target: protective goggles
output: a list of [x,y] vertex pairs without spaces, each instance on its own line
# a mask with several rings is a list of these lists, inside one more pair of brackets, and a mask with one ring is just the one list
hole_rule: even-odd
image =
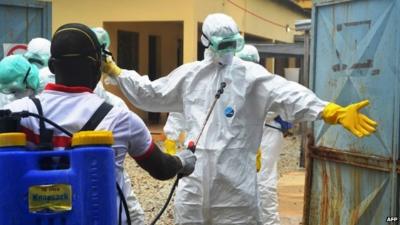
[[219,53],[234,52],[238,52],[242,50],[244,46],[244,41],[243,37],[239,34],[238,33],[228,37],[226,37],[212,36],[211,38],[207,38],[204,34],[203,36],[208,40],[210,44],[210,48],[215,52]]
[[20,92],[21,92],[27,89],[27,78],[31,70],[31,66],[27,71],[22,82],[22,83],[16,80],[10,83],[6,84],[0,84],[0,92],[4,94],[14,94]]
[[26,59],[32,64],[36,65],[39,69],[44,67],[47,66],[48,66],[48,61],[49,57],[42,57],[35,54],[31,56]]

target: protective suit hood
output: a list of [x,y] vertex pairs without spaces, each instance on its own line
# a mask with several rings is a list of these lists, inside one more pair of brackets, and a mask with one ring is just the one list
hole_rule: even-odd
[[28,62],[26,58],[21,55],[13,55],[3,58],[0,62],[0,92],[7,94],[22,93],[27,89],[31,89],[35,92],[39,87],[39,72],[36,66]]
[[240,36],[239,31],[236,24],[232,18],[224,14],[216,13],[217,14],[212,14],[206,17],[203,24],[202,31],[203,33],[201,37],[202,44],[207,47],[205,58],[211,58],[215,61],[222,65],[226,65],[231,64],[235,52],[236,52],[242,49],[244,45],[243,37]]
[[[225,37],[233,35],[239,33],[238,27],[237,26],[235,22],[231,17],[221,13],[214,13],[216,14],[211,14],[206,17],[203,24],[202,29],[203,34],[201,39],[202,43],[204,46],[208,46],[210,42],[206,39],[211,37],[214,36]],[[208,38],[203,37],[205,36]]]
[[254,62],[257,63],[261,62],[260,61],[260,57],[258,51],[256,47],[252,45],[246,44],[242,50],[235,55],[243,60],[248,61]]
[[34,38],[29,42],[27,47],[27,51],[24,55],[28,60],[29,62],[34,64],[40,69],[48,66],[48,61],[50,57],[50,50],[51,42],[48,40],[44,38]]

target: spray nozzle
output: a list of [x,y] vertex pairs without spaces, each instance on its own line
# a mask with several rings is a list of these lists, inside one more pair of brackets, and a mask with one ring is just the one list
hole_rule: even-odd
[[223,95],[224,89],[226,87],[226,83],[225,82],[221,82],[220,87],[217,91],[217,94],[214,96],[218,99],[219,98],[222,93]]
[[188,149],[194,153],[196,148],[196,146],[194,142],[193,141],[189,141],[188,145]]

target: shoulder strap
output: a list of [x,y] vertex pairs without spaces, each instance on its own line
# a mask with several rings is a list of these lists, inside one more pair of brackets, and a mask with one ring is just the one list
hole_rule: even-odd
[[[43,119],[39,119],[39,126],[40,138],[38,148],[41,149],[45,149],[49,150],[53,149],[52,141],[53,135],[53,130],[51,129],[47,129],[45,125],[45,121]],[[39,99],[35,98],[34,96],[30,96],[31,101],[32,100],[36,107],[39,115],[42,117],[43,117],[43,110]]]
[[[32,100],[36,107],[39,115],[42,116],[43,116],[43,112],[41,104],[39,99],[38,99],[33,96],[28,97]],[[39,125],[40,129],[44,129],[45,128],[45,124],[43,119],[39,119]]]
[[81,129],[80,131],[82,131],[95,130],[95,129],[109,112],[113,107],[113,106],[105,102],[103,102],[100,106],[94,113],[91,117]]

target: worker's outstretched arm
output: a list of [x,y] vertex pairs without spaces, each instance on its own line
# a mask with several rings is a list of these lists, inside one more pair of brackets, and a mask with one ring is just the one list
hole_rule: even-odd
[[258,79],[260,79],[257,91],[260,96],[266,95],[267,106],[266,104],[267,111],[272,110],[282,116],[285,120],[293,122],[310,121],[323,118],[325,122],[332,124],[340,124],[346,129],[358,137],[369,135],[374,132],[377,125],[377,123],[358,111],[363,107],[368,105],[369,101],[363,101],[359,103],[352,104],[346,107],[342,107],[336,104],[319,99],[312,91],[297,83],[289,81],[277,75],[270,74]]
[[153,144],[153,150],[147,155],[143,158],[135,161],[139,164],[140,168],[141,167],[149,173],[153,177],[156,179],[163,180],[169,179],[174,177],[175,175],[180,174],[185,176],[190,175],[193,171],[195,166],[196,158],[194,154],[191,151],[187,150],[182,151],[173,156],[163,153],[157,146]]
[[346,129],[358,137],[362,137],[370,134],[374,132],[377,125],[377,123],[369,118],[365,115],[358,111],[362,108],[370,104],[368,100],[365,100],[360,102],[356,103],[343,107],[334,103],[329,103],[324,109],[321,116],[325,122],[332,124],[340,124]]
[[186,65],[182,66],[170,73],[170,75],[151,81],[147,75],[140,76],[136,71],[120,69],[109,57],[106,62],[103,63],[102,70],[104,73],[108,74],[110,78],[116,82],[123,93],[133,105],[146,111],[157,112],[182,112],[183,110],[182,95],[183,97],[182,88],[185,75],[188,71]]

